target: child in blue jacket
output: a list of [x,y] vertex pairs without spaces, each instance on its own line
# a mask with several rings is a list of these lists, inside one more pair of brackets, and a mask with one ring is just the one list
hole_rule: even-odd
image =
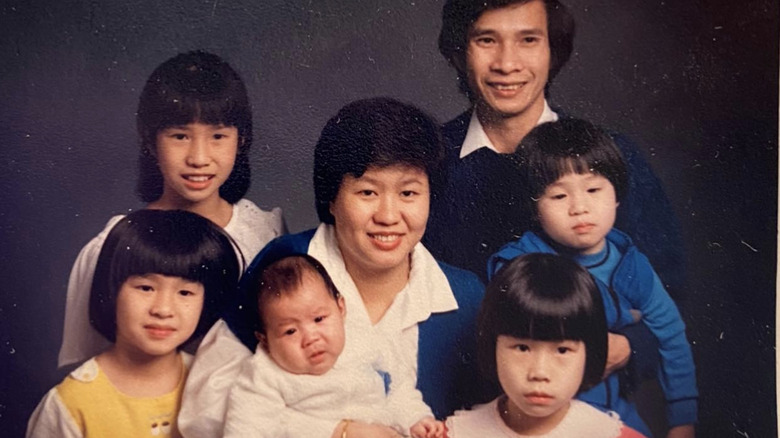
[[[628,178],[625,164],[620,153],[610,136],[590,123],[574,118],[538,125],[523,141],[512,158],[523,175],[528,197],[536,214],[538,232],[527,232],[518,240],[505,245],[488,261],[488,276],[492,277],[505,262],[526,253],[559,253],[570,257],[588,269],[597,281],[605,304],[608,328],[614,331],[634,322],[637,309],[642,320],[658,339],[661,364],[657,375],[667,401],[668,438],[693,437],[697,411],[697,391],[693,358],[679,311],[647,259],[625,234],[613,227],[620,197],[625,191]],[[626,424],[649,436],[649,430],[638,415],[633,404],[620,395],[618,376],[611,374],[599,385],[579,395],[580,399],[603,409],[617,412]]]

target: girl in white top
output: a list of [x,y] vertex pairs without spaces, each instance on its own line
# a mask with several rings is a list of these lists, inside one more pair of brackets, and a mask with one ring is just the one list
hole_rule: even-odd
[[563,257],[549,254],[531,254],[514,259],[502,268],[487,287],[478,319],[478,359],[482,373],[498,381],[505,394],[490,402],[467,411],[458,411],[446,421],[448,438],[519,437],[569,438],[574,437],[605,438],[639,438],[644,436],[624,425],[616,415],[602,412],[587,404],[573,399],[578,392],[600,382],[605,369],[607,346],[607,331],[601,295],[590,274],[576,263]]
[[[141,94],[137,115],[137,125],[140,142],[138,193],[149,209],[169,210],[180,209],[199,214],[223,228],[235,241],[240,260],[251,260],[266,243],[284,232],[281,210],[276,208],[269,212],[263,211],[250,201],[242,199],[250,184],[249,152],[252,140],[252,119],[251,108],[243,82],[236,72],[218,56],[200,51],[179,54],[161,64],[150,76]],[[68,284],[63,340],[58,359],[59,366],[80,362],[99,353],[109,345],[89,324],[87,312],[91,283],[97,258],[107,234],[123,216],[116,216],[110,220],[104,230],[83,248],[74,264]]]
[[108,437],[127,438],[143,436],[178,437],[177,416],[190,359],[188,354],[178,351],[182,345],[208,328],[229,296],[235,293],[240,268],[230,239],[213,223],[194,213],[145,209],[130,214],[116,224],[107,237],[97,263],[89,301],[89,319],[92,325],[111,345],[108,349],[81,365],[46,395],[30,418],[27,438],[62,437]]

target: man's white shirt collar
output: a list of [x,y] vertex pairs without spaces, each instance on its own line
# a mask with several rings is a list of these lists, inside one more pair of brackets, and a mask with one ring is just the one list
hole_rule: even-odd
[[[485,147],[499,154],[499,152],[490,140],[476,114],[476,109],[472,113],[467,133],[461,149],[459,158],[463,158],[475,151]],[[536,124],[537,126],[544,123],[558,121],[558,115],[549,106],[545,99],[543,113],[541,115]]]

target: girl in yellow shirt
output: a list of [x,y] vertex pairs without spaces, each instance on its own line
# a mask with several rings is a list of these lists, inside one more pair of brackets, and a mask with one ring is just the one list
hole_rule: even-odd
[[27,437],[180,437],[175,423],[190,357],[179,350],[187,341],[204,333],[216,319],[221,305],[235,289],[239,274],[239,265],[230,239],[212,222],[196,214],[178,210],[152,210],[146,209],[127,215],[111,230],[99,255],[90,296],[90,324],[112,344],[108,349],[83,364],[46,395],[34,412],[28,424]]

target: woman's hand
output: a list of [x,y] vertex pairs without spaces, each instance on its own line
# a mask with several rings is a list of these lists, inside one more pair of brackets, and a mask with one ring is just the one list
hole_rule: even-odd
[[331,438],[402,438],[402,436],[393,429],[387,426],[382,425],[365,423],[345,420],[340,423],[334,430]]

